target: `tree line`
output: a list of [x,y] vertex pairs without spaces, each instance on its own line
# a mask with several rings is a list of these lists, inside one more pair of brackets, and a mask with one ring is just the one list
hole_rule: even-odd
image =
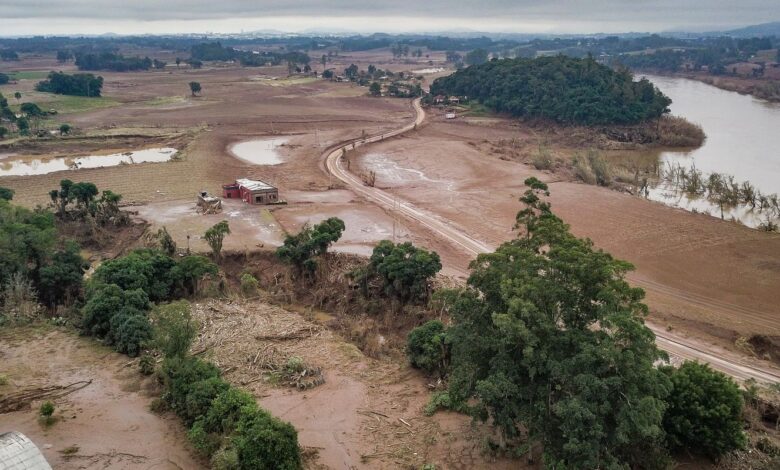
[[564,124],[598,125],[609,124],[633,124],[657,118],[668,112],[671,100],[660,92],[652,83],[645,79],[634,81],[632,74],[625,69],[615,70],[599,64],[591,58],[581,59],[562,56],[531,59],[510,59],[494,60],[460,70],[449,76],[436,79],[431,87],[431,94],[457,95],[475,99],[491,109],[520,117],[549,119]]
[[46,79],[38,83],[35,87],[37,91],[59,94],[90,97],[100,97],[103,85],[103,77],[87,73],[67,74],[63,72],[50,72]]

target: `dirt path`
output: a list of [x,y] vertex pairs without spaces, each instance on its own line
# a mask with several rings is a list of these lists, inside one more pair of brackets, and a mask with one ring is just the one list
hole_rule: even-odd
[[[328,150],[324,155],[327,170],[358,194],[388,210],[392,210],[419,224],[450,244],[470,259],[479,254],[493,251],[495,247],[484,241],[477,239],[446,218],[431,213],[382,189],[365,185],[362,180],[343,166],[344,156],[361,146],[380,141],[417,129],[425,119],[425,114],[418,99],[413,104],[417,114],[414,121],[394,131],[344,143]],[[658,346],[672,355],[687,359],[694,359],[710,363],[713,367],[742,380],[752,378],[760,382],[780,382],[780,372],[768,366],[749,366],[734,355],[725,358],[723,349],[715,350],[712,346],[672,333],[661,333],[662,329],[656,326],[650,325],[658,336]],[[718,312],[724,315],[750,319],[776,329],[776,323],[767,319],[768,314],[750,308],[726,302],[707,296],[689,292],[633,274],[630,281],[641,286],[651,295],[670,297],[685,304]]]

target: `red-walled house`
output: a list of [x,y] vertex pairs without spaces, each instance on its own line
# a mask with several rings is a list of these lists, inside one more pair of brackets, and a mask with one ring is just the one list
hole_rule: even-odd
[[271,185],[258,180],[242,179],[237,179],[234,183],[223,185],[223,198],[228,199],[241,199],[245,202],[251,204],[270,204],[278,202],[278,189]]

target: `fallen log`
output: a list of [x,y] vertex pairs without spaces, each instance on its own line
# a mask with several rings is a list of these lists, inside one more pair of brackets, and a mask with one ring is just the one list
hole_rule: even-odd
[[7,413],[29,408],[32,402],[45,399],[57,399],[80,390],[84,388],[92,383],[92,379],[85,381],[80,381],[65,385],[58,385],[43,387],[29,388],[0,397],[0,414]]

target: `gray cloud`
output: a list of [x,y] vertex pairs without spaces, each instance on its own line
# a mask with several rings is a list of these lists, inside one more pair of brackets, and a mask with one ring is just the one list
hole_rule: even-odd
[[[354,28],[348,18],[375,19],[375,25],[361,23],[359,29],[383,30],[383,17],[414,19],[417,28],[430,21],[430,30],[438,30],[437,24],[457,24],[467,27],[470,21],[475,21],[483,29],[493,21],[498,27],[489,29],[506,30],[516,23],[518,31],[525,25],[540,24],[554,28],[559,24],[562,31],[569,29],[587,29],[593,32],[602,31],[661,30],[675,28],[705,29],[712,26],[736,26],[771,21],[780,19],[778,0],[611,0],[473,0],[464,1],[442,0],[400,0],[396,1],[320,0],[289,1],[283,0],[127,0],[2,0],[0,34],[4,25],[13,26],[15,21],[22,20],[14,29],[24,25],[34,25],[37,33],[45,32],[47,19],[59,25],[69,24],[76,28],[79,24],[95,28],[102,22],[108,28],[113,24],[128,28],[134,22],[168,22],[173,21],[196,22],[199,28],[208,20],[231,20],[231,24],[237,24],[242,19],[251,19],[254,25],[264,20],[280,25],[279,18],[288,18],[291,25],[305,19],[306,27],[316,26],[318,18],[344,19],[343,28]],[[37,26],[34,20],[42,20]]]

